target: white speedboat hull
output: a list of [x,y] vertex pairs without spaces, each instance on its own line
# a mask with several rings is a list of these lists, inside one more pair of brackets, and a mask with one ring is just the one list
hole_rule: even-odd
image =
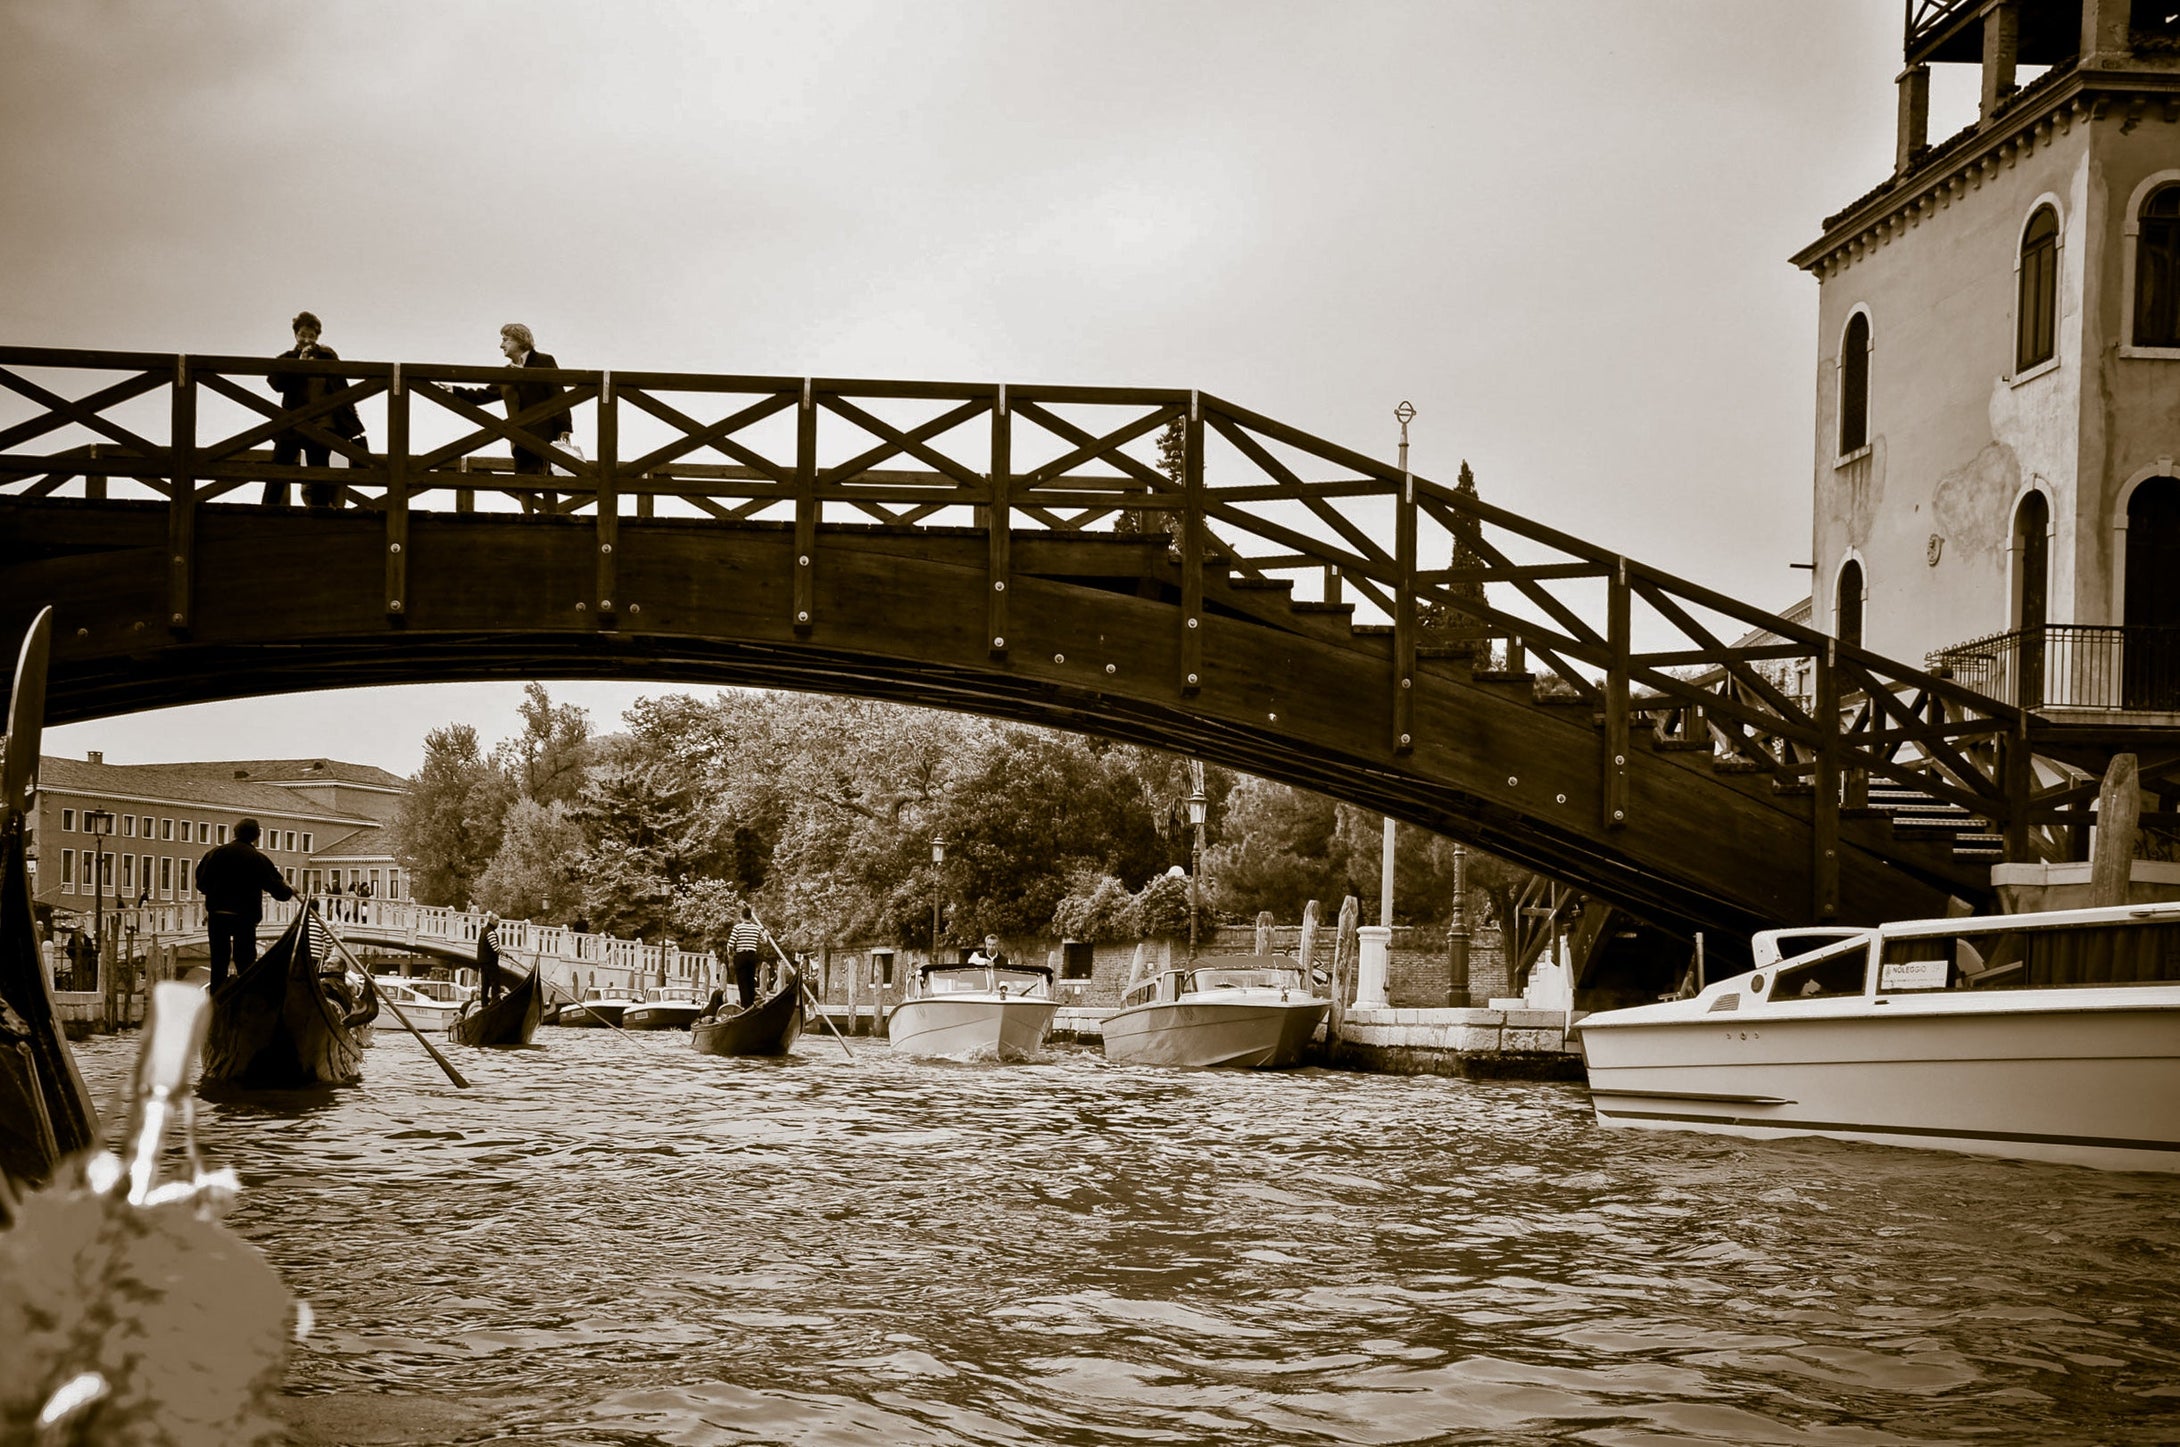
[[910,1056],[967,1060],[1023,1060],[1039,1055],[1049,1034],[1058,1003],[1052,999],[954,994],[911,999],[895,1007],[887,1021],[887,1037],[892,1050]]
[[1105,1055],[1117,1063],[1182,1067],[1285,1068],[1297,1065],[1331,1002],[1319,999],[1277,999],[1241,1000],[1186,997],[1125,1008],[1107,1017],[1102,1026]]
[[700,1003],[675,1001],[632,1004],[621,1014],[620,1027],[630,1031],[689,1029],[703,1011]]
[[2180,1172],[2180,984],[1968,996],[1907,996],[1708,1014],[1680,1020],[1637,1018],[1659,1006],[1589,1016],[1580,1027],[1596,1119],[1603,1126],[1704,1131],[1757,1138],[1809,1135],[2127,1170]]

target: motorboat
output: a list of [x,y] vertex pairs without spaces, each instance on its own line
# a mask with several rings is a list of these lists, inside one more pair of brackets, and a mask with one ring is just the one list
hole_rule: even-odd
[[389,975],[373,975],[372,984],[382,998],[398,1008],[400,1014],[419,1030],[442,1031],[460,1012],[468,992],[450,981]]
[[909,994],[887,1017],[886,1031],[891,1049],[904,1055],[958,1059],[1015,1061],[1037,1056],[1047,1037],[1057,1008],[1050,968],[1042,965],[971,963],[933,963],[920,966]]
[[1299,963],[1282,956],[1233,955],[1204,957],[1187,966],[1156,972],[1134,983],[1123,996],[1122,1006],[1102,1022],[1104,1052],[1114,1062],[1186,1067],[1285,1068],[1297,1065],[1332,1002],[1311,994]]
[[1577,1024],[1597,1122],[1602,1126],[1703,1131],[1763,1139],[1807,1135],[2125,1170],[2180,1172],[2180,902],[1892,923],[1877,927],[1763,932],[1753,937],[1755,968],[1678,998],[1585,1016]]
[[651,989],[642,997],[627,1004],[620,1020],[622,1028],[630,1031],[688,1029],[703,1012],[703,1004],[689,991],[671,987]]
[[621,1027],[623,1012],[632,1004],[641,1003],[644,998],[640,991],[620,986],[591,986],[579,1000],[563,1003],[553,1023],[575,1027]]

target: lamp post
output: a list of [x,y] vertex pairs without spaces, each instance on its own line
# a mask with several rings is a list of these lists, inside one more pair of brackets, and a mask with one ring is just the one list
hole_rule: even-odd
[[933,934],[931,944],[931,959],[933,964],[937,964],[941,930],[941,893],[940,870],[943,865],[948,841],[941,832],[933,836],[931,843],[931,858],[933,865]]
[[1190,879],[1190,914],[1189,959],[1193,964],[1198,952],[1199,885],[1207,802],[1201,783],[1197,782],[1186,800],[1192,832]]
[[112,833],[116,817],[111,811],[96,809],[84,811],[83,822],[86,830],[95,838],[95,850],[93,867],[94,881],[94,959],[101,959],[103,952],[103,889],[106,857],[105,842]]

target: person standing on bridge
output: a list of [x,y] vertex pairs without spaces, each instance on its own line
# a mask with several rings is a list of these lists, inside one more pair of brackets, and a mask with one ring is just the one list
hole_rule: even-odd
[[230,841],[214,848],[201,858],[194,871],[195,886],[206,907],[210,947],[211,988],[218,989],[225,981],[231,956],[237,975],[248,970],[257,959],[256,930],[262,914],[262,894],[270,892],[276,900],[287,901],[296,897],[275,864],[255,847],[261,828],[253,817],[238,821]]
[[[449,393],[463,400],[484,405],[497,401],[503,402],[510,418],[525,410],[546,404],[564,394],[560,384],[544,381],[513,381],[494,387],[448,387]],[[553,356],[536,350],[533,333],[524,323],[509,323],[501,328],[500,347],[512,368],[551,369],[559,365]],[[554,441],[565,446],[573,444],[571,415],[564,411],[549,413],[520,430],[541,441]],[[550,464],[545,452],[517,443],[512,444],[515,474],[547,476]],[[540,505],[549,512],[556,500],[553,492],[542,492]]]
[[747,1010],[755,1003],[757,981],[761,952],[765,937],[762,927],[755,922],[751,907],[746,904],[741,907],[741,917],[731,931],[727,943],[741,1008]]
[[[267,378],[270,388],[280,394],[284,409],[303,409],[348,386],[343,378],[274,371]],[[291,427],[274,436],[274,466],[295,466],[300,460],[315,468],[328,468],[332,451],[328,445],[309,440],[301,430]],[[337,352],[318,343],[322,328],[316,315],[303,310],[291,322],[296,345],[280,355],[283,360],[327,361],[338,360]],[[319,425],[342,438],[362,442],[366,431],[353,405],[344,403],[319,421]],[[334,507],[340,488],[333,482],[308,482],[301,489],[308,507]],[[263,503],[285,506],[289,492],[286,481],[268,481],[264,484]]]

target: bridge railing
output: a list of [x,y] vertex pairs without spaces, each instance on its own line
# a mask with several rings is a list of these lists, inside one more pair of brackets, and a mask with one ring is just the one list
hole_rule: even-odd
[[[1993,821],[2016,859],[2053,846],[2046,831],[2081,801],[2077,778],[2039,784],[2028,763],[2023,712],[1973,689],[1856,647],[1477,498],[1473,490],[1415,475],[1208,394],[1185,390],[900,382],[571,369],[522,373],[566,388],[559,399],[507,418],[462,395],[508,380],[502,367],[0,349],[0,387],[14,399],[0,418],[0,495],[114,497],[116,481],[167,510],[169,625],[186,630],[194,611],[194,522],[201,507],[246,500],[249,483],[331,485],[344,506],[377,515],[383,534],[385,614],[398,621],[406,609],[409,517],[417,511],[516,511],[595,530],[597,626],[619,627],[623,517],[779,523],[792,534],[788,623],[803,633],[818,623],[819,530],[849,525],[976,528],[988,541],[985,629],[994,658],[1007,655],[1014,539],[1038,533],[1164,534],[1161,576],[1177,597],[1178,695],[1201,688],[1207,583],[1347,619],[1389,655],[1381,706],[1386,751],[1397,760],[1415,747],[1414,687],[1424,665],[1465,657],[1471,670],[1521,677],[1534,666],[1600,718],[1603,829],[1629,823],[1631,752],[1643,728],[1815,797],[1819,917],[1827,914],[1841,808],[1854,809],[1868,780],[1907,784]],[[318,377],[332,389],[307,406],[285,411],[265,381],[275,370]],[[267,446],[289,432],[327,449],[340,467],[274,466]],[[334,435],[331,418],[357,406],[371,445]],[[538,449],[563,476],[516,471],[523,449]],[[566,429],[584,440],[579,451],[539,442]],[[1807,687],[1782,687],[1782,669],[1804,675]]]
[[[552,983],[579,990],[594,981],[643,988],[662,980],[690,987],[717,982],[721,971],[712,953],[680,949],[673,941],[651,943],[518,920],[499,920],[496,934],[502,951],[522,964],[541,963]],[[377,898],[319,896],[318,904],[333,926],[358,945],[400,947],[418,942],[472,951],[490,916],[484,913]],[[102,915],[116,935],[142,950],[207,936],[206,912],[201,900],[105,909]],[[286,928],[301,907],[300,901],[266,901],[260,939]]]

